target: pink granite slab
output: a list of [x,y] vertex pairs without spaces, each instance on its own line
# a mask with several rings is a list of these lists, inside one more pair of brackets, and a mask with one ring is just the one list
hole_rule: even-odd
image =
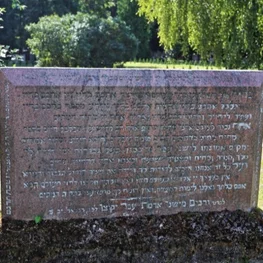
[[262,91],[263,73],[259,71],[204,71],[105,69],[24,68],[5,68],[0,70],[1,144],[2,209],[4,218],[31,220],[37,215],[50,219],[93,218],[148,215],[152,214],[163,215],[189,211],[249,210],[257,204],[262,139]]

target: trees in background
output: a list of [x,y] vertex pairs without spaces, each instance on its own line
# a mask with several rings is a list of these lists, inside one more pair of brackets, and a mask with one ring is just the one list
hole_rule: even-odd
[[[5,9],[0,7],[0,22],[2,22],[3,21],[2,16],[5,10]],[[0,29],[3,28],[0,24]]]
[[108,16],[117,17],[123,21],[131,28],[131,32],[135,35],[139,42],[138,49],[137,58],[149,58],[151,55],[150,45],[150,41],[154,33],[154,29],[150,22],[149,24],[144,16],[138,16],[138,4],[137,0],[78,0],[79,6],[79,11],[92,15],[96,15],[99,17],[107,18]]
[[137,1],[125,0],[118,0],[117,5],[117,16],[122,20],[126,22],[126,23],[131,29],[133,33],[139,41],[138,52],[137,57],[140,58],[147,58],[151,57],[150,42],[153,36],[154,30],[153,24],[147,22],[146,18],[143,16],[138,16],[137,11],[138,13],[138,3]]
[[[75,15],[80,11],[90,16],[95,16],[103,21],[114,21],[119,25],[125,22],[130,28],[129,34],[133,34],[138,40],[138,51],[137,58],[148,58],[153,56],[153,49],[150,45],[155,38],[153,33],[156,29],[156,20],[160,43],[169,55],[177,53],[175,57],[180,57],[182,52],[186,58],[193,52],[199,54],[202,60],[214,62],[218,65],[222,65],[228,68],[245,68],[252,67],[261,68],[263,60],[263,0],[144,0],[50,0],[46,1],[40,0],[2,0],[1,5],[6,11],[3,16],[3,28],[0,33],[0,43],[6,45],[22,50],[27,46],[26,41],[29,37],[30,30],[26,31],[25,26],[39,21],[40,17],[53,15],[51,24],[61,23],[57,17],[69,14]],[[80,52],[87,50],[91,53],[91,49],[88,45],[84,50],[84,37],[79,37],[85,29],[78,29],[78,33],[74,33],[77,39],[75,43],[83,43],[75,46],[76,50],[74,56]],[[63,34],[67,42],[67,34],[63,30],[57,33],[55,26],[50,26],[55,30],[52,34],[48,31],[50,35]],[[81,65],[79,59],[69,60],[71,65]],[[89,32],[85,32],[89,37],[90,43],[95,43]],[[124,30],[123,36],[127,32],[124,26],[120,26],[120,30]],[[101,32],[94,30],[94,36],[98,36]],[[59,51],[54,43],[53,47],[59,56]],[[103,45],[99,51],[103,54]],[[106,63],[101,59],[101,66]],[[73,51],[69,50],[69,54],[73,55]],[[71,48],[75,47],[72,42]]]
[[25,29],[24,29],[27,24],[32,23],[36,23],[40,17],[48,15],[57,14],[61,16],[67,13],[76,13],[78,9],[78,5],[77,0],[50,0],[46,1],[40,0],[1,0],[1,7],[4,7],[6,11],[3,17],[3,24],[4,28],[0,34],[0,43],[2,44],[11,46],[13,48],[17,48],[21,50],[26,47],[26,41],[29,35]]
[[212,57],[216,64],[225,66],[228,68],[240,68],[255,67],[260,68],[263,58],[262,54],[263,32],[263,0],[191,0],[138,0],[139,4],[139,11],[141,15],[145,15],[149,21],[157,20],[159,25],[159,33],[160,41],[166,50],[170,50],[179,42],[182,46],[182,51],[187,55],[189,46],[201,55],[202,59],[206,60]]
[[116,14],[116,1],[118,0],[78,0],[79,7],[79,11],[84,12],[82,13],[87,13],[91,15],[96,15],[99,17],[106,18],[109,16],[113,16],[113,18]]
[[[149,43],[152,37],[153,27],[147,21],[145,17],[139,17],[137,14],[138,9],[137,0],[132,1],[128,0],[50,0],[46,1],[40,0],[2,0],[1,4],[6,10],[3,23],[4,28],[0,33],[0,43],[4,45],[8,46],[12,49],[19,49],[21,52],[28,48],[27,40],[30,36],[29,34],[30,30],[25,30],[26,25],[38,23],[41,17],[47,16],[51,16],[49,34],[59,38],[55,41],[60,41],[63,35],[67,42],[67,34],[64,29],[56,30],[56,23],[60,25],[62,21],[58,18],[68,14],[72,14],[76,15],[79,11],[90,16],[95,15],[97,18],[106,19],[102,21],[114,21],[119,25],[118,34],[122,36],[129,32],[131,39],[134,39],[134,34],[138,40],[138,51],[137,58],[146,58],[151,56],[150,44]],[[57,59],[63,65],[65,58],[58,59],[62,55],[58,45],[52,44],[53,50],[48,52],[53,54],[58,53],[52,57]],[[79,52],[88,49],[89,47],[84,48],[83,36],[82,39],[77,41],[82,43],[81,48],[76,44],[77,49],[74,56]],[[104,55],[104,46],[100,46],[100,53]],[[34,44],[30,40],[30,47],[37,46],[37,40]],[[40,62],[40,64],[47,63],[51,60],[49,55],[46,62]],[[87,43],[93,43],[96,47],[96,43],[92,41],[92,36]],[[99,36],[99,31],[94,30],[95,37]],[[106,57],[109,57],[108,50],[105,45]],[[124,22],[131,28],[128,32],[126,26],[124,26]],[[37,56],[41,54],[38,52],[34,47]],[[101,65],[107,64],[102,60]],[[126,53],[122,60],[127,58]],[[41,56],[47,51],[43,50]],[[130,52],[132,57],[135,52]],[[72,59],[69,64],[74,64]],[[119,43],[119,39],[116,39],[116,43]],[[77,64],[80,66],[79,58]],[[74,51],[70,51],[71,56]],[[33,34],[37,35],[36,30]],[[32,25],[31,32],[34,29]],[[43,20],[40,21],[43,25]],[[100,37],[105,40],[105,37]],[[54,32],[50,33],[52,29]],[[129,52],[129,45],[127,49]]]
[[[3,22],[2,16],[5,10],[5,9],[0,7],[0,31],[3,27],[1,24],[2,20]],[[3,66],[4,64],[4,62],[1,58],[0,60],[0,66]],[[1,56],[3,46],[1,44],[0,47],[0,54]]]
[[56,15],[43,17],[36,23],[29,24],[26,28],[31,36],[27,42],[32,51],[38,58],[38,62],[40,66],[55,66],[86,67],[112,67],[114,63],[119,62],[126,61],[134,58],[137,52],[138,41],[124,22],[116,18],[109,17],[107,18],[100,18],[94,15],[90,15],[79,13],[75,15],[70,14],[60,17]]

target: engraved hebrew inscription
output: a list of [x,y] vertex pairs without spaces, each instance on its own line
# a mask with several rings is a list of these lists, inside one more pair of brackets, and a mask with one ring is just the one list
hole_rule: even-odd
[[244,192],[250,191],[255,159],[255,146],[251,141],[258,135],[257,122],[260,112],[259,93],[256,88],[219,88],[215,87],[193,88],[168,87],[164,88],[108,87],[48,87],[16,87],[14,102],[14,123],[18,122],[14,137],[14,143],[18,150],[15,152],[18,196],[16,203],[28,208],[23,211],[24,215],[17,214],[14,216],[28,218],[41,213],[47,218],[55,218],[62,219],[84,217],[90,218],[116,216],[128,216],[148,214],[170,214],[181,211],[211,211],[223,209],[247,208],[251,198]]

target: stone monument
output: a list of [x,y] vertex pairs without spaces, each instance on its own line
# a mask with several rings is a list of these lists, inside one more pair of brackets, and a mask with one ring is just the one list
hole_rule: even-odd
[[3,218],[30,220],[39,215],[46,219],[102,218],[111,217],[152,215],[166,215],[190,211],[215,211],[240,209],[247,211],[256,206],[258,191],[262,136],[262,122],[263,76],[261,72],[251,71],[191,71],[167,70],[89,69],[39,68],[6,68],[0,70],[1,139],[1,162]]

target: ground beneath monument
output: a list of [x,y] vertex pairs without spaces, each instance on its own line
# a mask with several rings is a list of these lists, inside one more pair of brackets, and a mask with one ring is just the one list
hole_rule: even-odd
[[0,235],[0,263],[23,262],[51,263],[88,262],[152,262],[203,262],[263,262],[263,218],[261,210],[255,210],[250,213],[239,211],[231,212],[227,211],[203,213],[181,213],[170,216],[146,216],[138,218],[122,218],[87,220],[53,221],[43,221],[38,224],[34,222],[4,221],[4,227]]

